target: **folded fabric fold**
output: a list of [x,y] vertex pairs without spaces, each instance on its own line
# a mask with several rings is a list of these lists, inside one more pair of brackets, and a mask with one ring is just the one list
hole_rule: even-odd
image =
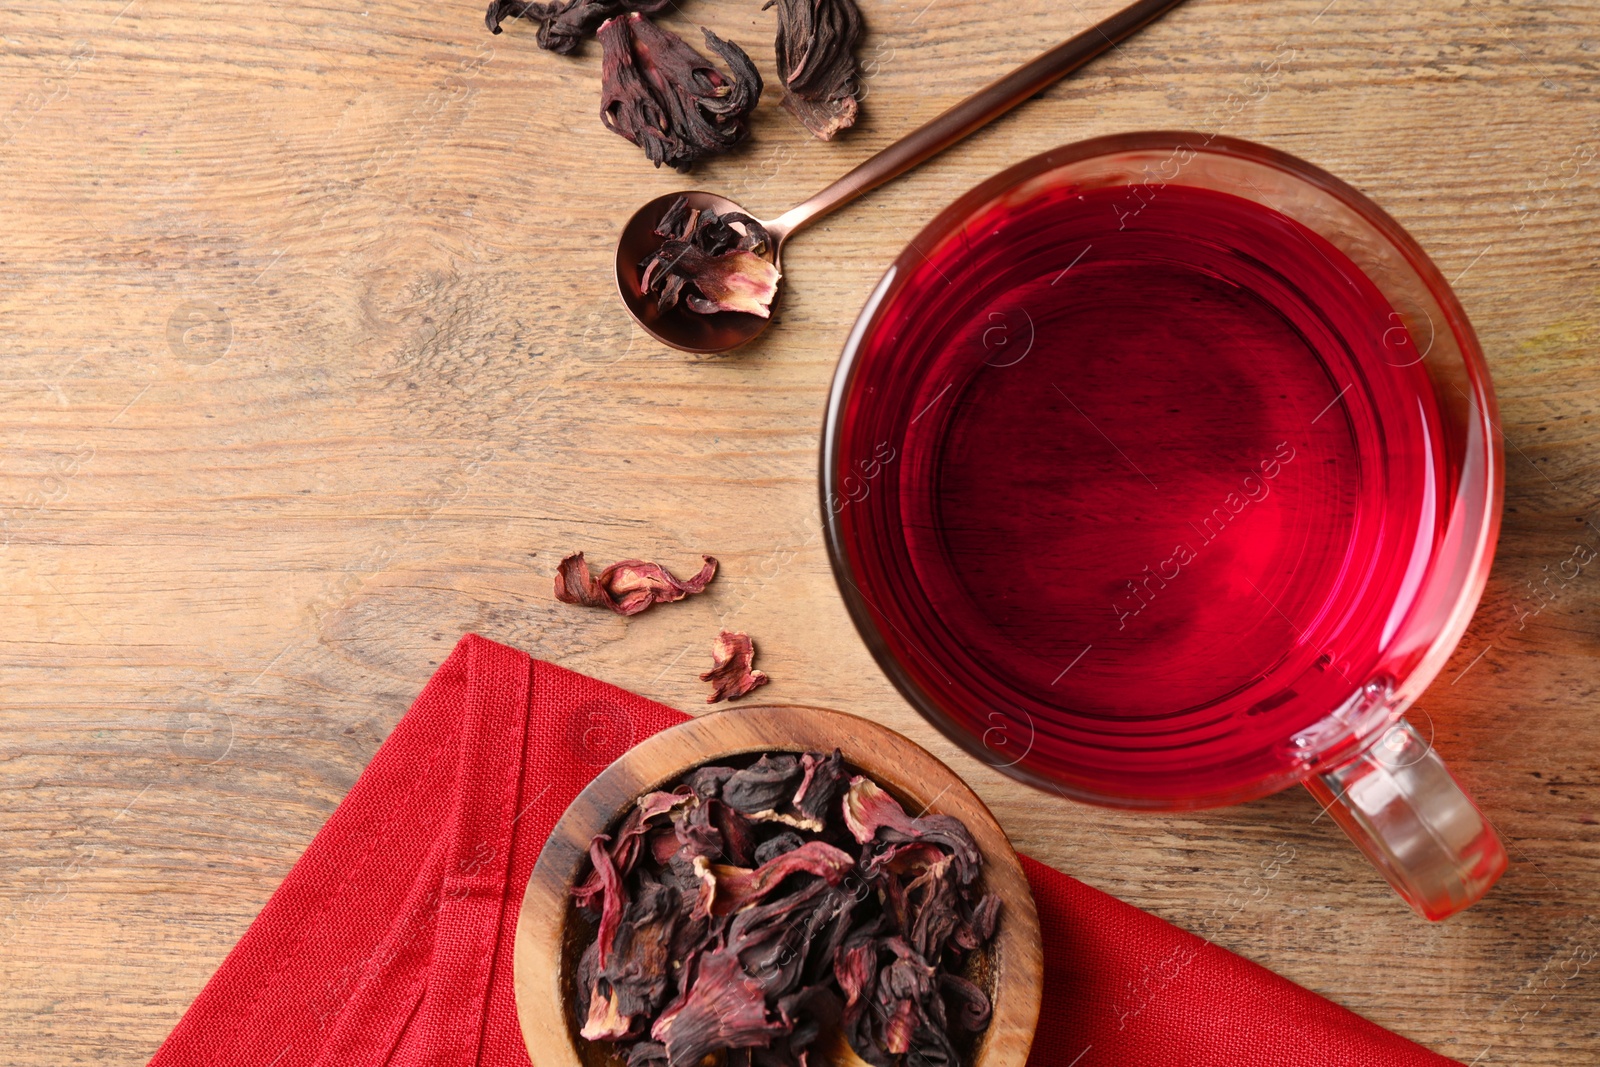
[[[682,713],[474,635],[466,635],[441,667],[151,1061],[152,1067],[423,1067],[529,1067],[518,1024],[512,982],[512,944],[522,893],[544,838],[573,798],[596,773],[635,742],[686,718]],[[1045,999],[1031,1063],[1035,1067],[1432,1067],[1455,1063],[1374,1025],[1284,978],[1041,864],[1024,859],[1041,918],[1046,966]]]

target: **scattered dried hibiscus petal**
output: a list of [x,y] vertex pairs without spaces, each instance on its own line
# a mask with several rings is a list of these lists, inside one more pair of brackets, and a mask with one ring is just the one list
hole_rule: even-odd
[[605,608],[623,616],[635,615],[658,603],[669,603],[703,591],[714,576],[718,565],[715,557],[703,556],[704,566],[698,574],[687,580],[678,579],[658,564],[639,560],[622,560],[607,567],[596,577],[591,573],[581,551],[565,557],[560,563],[554,580],[554,595],[560,602]]
[[487,27],[494,35],[502,32],[502,22],[509,18],[523,18],[538,22],[537,44],[542,48],[562,54],[571,54],[609,18],[628,12],[656,14],[673,5],[674,0],[556,0],[552,2],[537,2],[533,0],[490,0],[485,19]]
[[663,162],[683,172],[700,159],[728,151],[748,135],[747,117],[756,105],[763,87],[759,72],[742,48],[702,28],[706,45],[720,56],[728,69],[726,73],[670,31],[658,27],[642,14],[635,11],[606,20],[596,32],[603,48],[601,119],[608,128],[640,147],[658,168]]
[[796,116],[818,139],[827,140],[854,123],[857,118],[859,85],[854,51],[864,26],[856,0],[769,0],[762,9],[778,7],[776,46],[778,70],[786,91],[781,105]]
[[765,673],[752,667],[755,651],[753,642],[746,633],[722,631],[713,643],[714,668],[700,676],[701,680],[713,682],[713,692],[706,703],[715,703],[725,699],[736,699],[767,683],[769,679]]
[[692,310],[705,315],[719,311],[740,311],[768,318],[781,274],[764,256],[773,245],[769,234],[759,221],[741,212],[716,213],[708,209],[691,208],[686,197],[677,198],[653,231],[664,242],[640,263],[640,295],[656,294],[658,308],[665,313],[681,301]]

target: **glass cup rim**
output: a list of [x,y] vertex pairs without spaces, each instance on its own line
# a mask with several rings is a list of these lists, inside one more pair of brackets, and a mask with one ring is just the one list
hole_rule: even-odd
[[[1084,802],[1122,809],[1183,810],[1230,805],[1270,795],[1344,763],[1379,738],[1437,676],[1464,633],[1483,594],[1499,529],[1503,497],[1503,454],[1497,407],[1486,360],[1465,312],[1447,280],[1414,238],[1375,202],[1329,172],[1281,150],[1230,136],[1177,130],[1155,130],[1109,134],[1073,142],[1030,157],[986,179],[948,205],[915,234],[878,280],[850,330],[831,382],[821,435],[819,487],[824,538],[831,569],[853,623],[878,665],[912,707],[946,737],[982,763],[1037,788]],[[1174,800],[1101,792],[1049,778],[1019,764],[996,765],[971,731],[956,722],[919,686],[890,651],[855,580],[832,501],[841,499],[835,471],[844,408],[862,345],[882,309],[893,302],[924,255],[919,249],[932,247],[986,205],[1048,173],[1098,157],[1154,150],[1183,151],[1242,159],[1275,168],[1339,200],[1393,246],[1435,300],[1456,340],[1472,395],[1468,399],[1482,440],[1488,496],[1476,537],[1460,548],[1474,557],[1455,587],[1450,615],[1390,703],[1387,715],[1360,723],[1351,742],[1316,761],[1228,792]],[[1321,723],[1330,723],[1339,708],[1330,708]]]

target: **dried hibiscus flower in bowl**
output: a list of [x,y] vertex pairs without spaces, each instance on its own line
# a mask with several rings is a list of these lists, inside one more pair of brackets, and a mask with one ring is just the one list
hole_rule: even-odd
[[765,707],[705,716],[653,735],[605,770],[571,805],[550,835],[529,882],[517,933],[517,996],[524,1032],[535,1066],[656,1067],[814,1067],[865,1062],[876,1067],[985,1067],[1025,1063],[1039,1006],[1038,924],[1021,865],[992,817],[964,783],[926,752],[880,725],[822,709]]
[[989,995],[967,976],[982,969],[976,958],[994,936],[1001,901],[976,887],[982,859],[966,826],[950,815],[911,816],[870,778],[851,772],[837,748],[830,753],[766,753],[747,765],[704,764],[674,787],[641,796],[619,827],[590,841],[591,872],[573,893],[595,933],[578,964],[575,1007],[584,1039],[612,1041],[631,1066],[695,1067],[709,1052],[743,1051],[753,1063],[798,1064],[827,1032],[838,1031],[861,1060],[888,1067],[915,1044],[927,1064],[958,1064],[963,1036],[983,1032],[990,1019]]

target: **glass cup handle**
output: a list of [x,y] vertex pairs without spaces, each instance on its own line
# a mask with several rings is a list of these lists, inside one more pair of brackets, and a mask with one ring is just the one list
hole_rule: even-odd
[[1416,912],[1429,920],[1445,919],[1480,899],[1507,868],[1507,855],[1496,833],[1451,774],[1430,743],[1402,718],[1351,762],[1306,780],[1304,785]]

